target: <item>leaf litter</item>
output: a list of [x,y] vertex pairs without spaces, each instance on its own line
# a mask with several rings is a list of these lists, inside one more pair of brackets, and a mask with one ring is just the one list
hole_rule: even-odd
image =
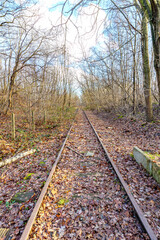
[[[29,239],[74,239],[132,239],[149,239],[143,230],[135,215],[133,208],[126,194],[120,184],[110,165],[106,162],[104,153],[83,114],[79,111],[73,129],[68,140],[61,159],[53,176],[43,201],[29,237]],[[94,152],[94,156],[85,156],[83,157],[71,150],[73,149],[78,152]],[[66,147],[69,146],[70,150]]]
[[62,130],[61,127],[50,130],[50,136],[37,143],[37,150],[34,154],[24,157],[17,161],[1,168],[0,169],[0,228],[9,228],[11,233],[12,239],[19,239],[24,229],[25,225],[29,218],[32,212],[36,202],[44,185],[47,178],[56,158],[58,152],[63,141],[65,137],[70,124],[68,120]]
[[92,114],[94,113],[88,111],[87,114],[92,123],[99,135],[104,145],[118,168],[124,179],[127,183],[138,204],[139,204],[158,239],[160,239],[160,185],[147,173],[145,169],[136,162],[133,157],[133,147],[137,146],[144,151],[148,151],[151,153],[155,153],[160,154],[160,123],[149,123],[143,124],[143,121],[141,120],[124,117],[125,118],[118,119],[114,114],[108,113]]

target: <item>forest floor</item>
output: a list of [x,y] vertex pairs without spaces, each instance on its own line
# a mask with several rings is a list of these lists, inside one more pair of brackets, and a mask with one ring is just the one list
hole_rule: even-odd
[[38,119],[38,115],[37,117],[34,132],[32,129],[32,125],[30,124],[29,123],[24,115],[17,112],[15,116],[15,139],[12,138],[11,123],[11,114],[5,115],[1,114],[0,117],[0,161],[19,153],[33,148],[37,149],[38,145],[42,143],[42,144],[47,142],[46,141],[54,136],[61,135],[65,130],[67,125],[73,117],[75,109],[76,108],[71,108],[71,109],[65,112],[61,119],[58,113],[57,116],[50,116],[50,118],[45,124],[42,119],[40,120]]
[[[118,117],[112,114],[108,113],[99,113],[87,112],[88,115],[92,123],[99,135],[109,154],[115,162],[124,179],[127,183],[137,202],[140,206],[144,212],[148,220],[158,237],[160,240],[160,185],[148,174],[144,168],[137,163],[133,157],[133,147],[136,146],[145,151],[149,151],[151,153],[155,153],[160,154],[160,122],[150,123],[146,123],[145,121],[126,117]],[[156,161],[160,161],[159,157]]]
[[[70,112],[67,117],[60,123],[50,122],[44,125],[36,125],[36,130],[34,131],[29,130],[27,124],[21,119],[17,122],[16,129],[16,140],[11,139],[10,117],[2,116],[0,120],[0,129],[1,143],[0,147],[1,161],[23,151],[33,148],[37,150],[34,154],[21,158],[15,162],[0,168],[0,228],[6,228],[11,230],[11,232],[15,237],[20,236],[28,219],[29,218],[40,193],[50,172],[60,148],[65,138],[74,116],[73,111],[71,115]],[[12,199],[15,194],[19,193],[34,192],[30,200],[22,202],[17,202]]]
[[[115,239],[115,235],[121,239],[148,239],[135,219],[132,208],[127,202],[125,195],[119,184],[115,179],[115,174],[109,174],[110,170],[106,164],[102,151],[98,150],[99,146],[90,128],[84,121],[83,115],[78,115],[67,144],[71,148],[82,154],[89,151],[94,152],[94,157],[88,157],[82,158],[70,150],[66,149],[64,151],[62,161],[58,164],[58,168],[53,176],[53,180],[50,185],[37,219],[37,224],[34,228],[30,239],[69,239],[110,239]],[[49,123],[48,128],[40,127],[38,131],[31,132],[32,136],[29,141],[24,128],[22,133],[19,129],[17,139],[14,144],[10,136],[9,121],[2,120],[3,127],[0,133],[8,144],[12,145],[14,152],[19,152],[18,143],[18,137],[24,141],[27,147],[20,146],[24,150],[28,148],[31,141],[37,152],[7,166],[0,168],[0,227],[10,228],[14,239],[19,239],[49,173],[56,158],[59,149],[67,132],[70,120],[67,120],[64,125],[54,126]],[[160,128],[159,123],[144,123],[144,121],[126,118],[120,118],[114,115],[103,113],[97,114],[88,111],[87,113],[110,155],[114,160],[124,179],[127,183],[137,202],[143,210],[148,221],[151,225],[159,240],[160,238],[160,187],[156,182],[141,166],[137,164],[132,155],[133,147],[137,146],[143,150],[153,153],[160,153]],[[34,191],[33,197],[28,201],[19,203],[12,200],[12,197],[18,192],[26,192],[29,191]],[[14,155],[13,151],[10,151],[7,156]],[[52,212],[51,217],[46,211]],[[19,137],[21,133],[25,137]],[[95,171],[95,167],[99,169]]]
[[105,158],[104,152],[85,116],[81,111],[79,111],[63,152],[62,157],[58,164],[40,208],[32,229],[29,239],[39,240],[44,239],[50,240],[55,239],[60,240],[68,240],[66,239],[79,240],[89,239],[98,240],[112,240],[116,239],[123,240],[127,239],[132,240],[149,239],[147,235],[143,231],[141,225],[136,217],[132,206],[123,188],[118,180],[116,175],[110,165]]

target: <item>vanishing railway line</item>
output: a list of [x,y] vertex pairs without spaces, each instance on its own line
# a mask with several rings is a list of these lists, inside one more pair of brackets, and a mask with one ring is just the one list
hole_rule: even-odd
[[157,239],[154,233],[143,214],[136,201],[130,192],[128,187],[117,168],[109,156],[107,151],[104,147],[97,133],[84,112],[79,111],[76,117],[76,120],[69,131],[44,187],[21,237],[21,240],[34,239],[138,239]]

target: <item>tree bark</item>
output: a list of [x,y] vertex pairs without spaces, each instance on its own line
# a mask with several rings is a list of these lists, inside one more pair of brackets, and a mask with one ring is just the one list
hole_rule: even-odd
[[135,48],[133,51],[133,115],[137,114],[136,113],[136,65],[135,52]]
[[157,0],[157,4],[155,1],[151,0],[150,0],[151,4],[152,14],[152,18],[150,22],[151,24],[152,39],[154,54],[154,65],[156,73],[158,87],[159,97],[159,107],[160,105],[160,1],[158,0]]
[[149,62],[148,42],[148,30],[147,19],[145,13],[142,16],[142,23],[141,28],[142,38],[141,36],[142,51],[143,69],[143,75],[144,81],[143,85],[144,87],[144,91],[146,107],[146,120],[148,121],[152,121],[153,119],[152,103],[151,88],[151,78]]
[[6,115],[8,111],[11,107],[12,103],[12,101],[13,90],[14,86],[16,77],[17,74],[15,69],[14,69],[10,79],[9,88],[8,98],[7,107],[5,113]]

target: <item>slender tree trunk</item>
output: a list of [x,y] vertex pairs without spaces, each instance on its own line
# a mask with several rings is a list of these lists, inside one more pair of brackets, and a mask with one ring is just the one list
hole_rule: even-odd
[[69,93],[68,102],[68,106],[71,107],[71,87],[69,87]]
[[66,102],[67,94],[66,86],[64,87],[63,96],[62,109],[62,114],[64,111],[65,106]]
[[[7,113],[10,108],[12,104],[12,99],[13,91],[15,83],[15,81],[17,74],[17,70],[18,68],[20,55],[18,54],[17,56],[13,70],[13,71],[9,80],[9,88],[8,97],[8,101],[5,113],[6,115]],[[10,61],[11,57],[9,60],[9,68],[10,66]],[[13,52],[11,52],[10,57],[12,53]]]
[[[133,115],[137,114],[136,113],[136,101],[137,103],[136,94],[136,55],[137,49],[136,51],[137,43],[137,35],[136,35],[137,33],[135,32],[134,42],[133,45],[131,40],[132,47],[133,57]],[[135,26],[136,24],[137,20],[135,17]]]
[[160,106],[160,68],[157,66],[155,66],[156,76],[158,84],[159,100],[159,108]]
[[16,71],[13,71],[13,73],[10,79],[9,89],[8,96],[8,100],[6,109],[5,114],[7,114],[8,110],[11,108],[12,102],[13,89],[14,87],[16,76]]
[[159,107],[160,105],[160,1],[157,2],[159,3],[155,3],[154,1],[151,1],[152,13],[151,30],[152,34],[152,38],[154,54],[154,65],[156,73],[158,87],[159,97]]
[[144,91],[146,107],[146,120],[148,121],[152,121],[153,119],[152,103],[151,90],[151,78],[150,71],[149,60],[148,43],[148,32],[147,19],[144,12],[142,19],[142,27],[141,31],[142,35],[142,50],[143,68],[143,75],[144,81],[143,85],[144,87]]
[[134,48],[133,55],[133,115],[135,115],[136,111],[136,65],[135,54],[135,50]]

